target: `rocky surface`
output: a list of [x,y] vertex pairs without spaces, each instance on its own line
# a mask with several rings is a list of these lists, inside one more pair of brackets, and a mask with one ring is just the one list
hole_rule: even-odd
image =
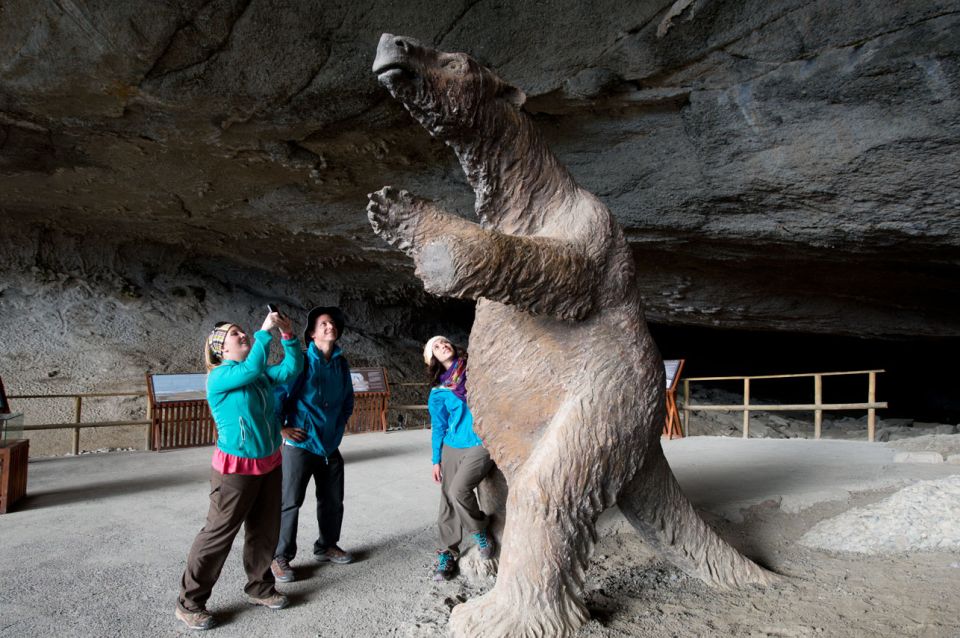
[[852,509],[818,524],[800,539],[801,544],[816,548],[865,554],[935,550],[956,551],[960,546],[960,478],[956,475],[947,478],[917,482],[870,506]]
[[139,385],[144,370],[191,370],[199,364],[198,342],[212,321],[228,318],[254,325],[266,300],[278,300],[296,313],[317,302],[341,302],[350,316],[354,359],[388,364],[401,378],[417,376],[416,340],[469,324],[469,309],[426,297],[405,258],[374,237],[363,213],[366,193],[387,184],[402,186],[469,215],[473,200],[450,150],[432,141],[384,91],[370,72],[375,44],[383,31],[407,34],[447,49],[469,51],[528,93],[527,108],[578,180],[611,207],[633,244],[650,319],[664,324],[890,337],[960,336],[957,296],[960,186],[960,62],[960,11],[948,0],[853,4],[831,0],[699,0],[693,1],[497,3],[481,0],[406,3],[243,0],[131,2],[7,0],[0,7],[0,370],[14,392]]
[[[612,207],[635,245],[651,318],[661,322],[876,335],[958,335],[956,296],[948,293],[957,275],[960,156],[958,149],[960,13],[949,0],[921,0],[865,5],[826,0],[728,0],[507,4],[472,0],[444,3],[330,2],[235,0],[103,3],[90,0],[50,3],[13,0],[0,8],[0,213],[4,218],[4,269],[27,266],[86,279],[100,268],[131,289],[149,292],[171,255],[187,254],[226,280],[224,269],[252,269],[247,286],[262,291],[269,279],[309,273],[317,287],[356,294],[404,296],[417,288],[406,260],[373,237],[362,214],[365,193],[386,183],[404,186],[468,213],[471,199],[450,152],[430,140],[376,83],[368,68],[381,31],[409,34],[448,49],[467,50],[528,92],[528,107],[579,180]],[[110,256],[91,264],[76,254],[87,250]]]

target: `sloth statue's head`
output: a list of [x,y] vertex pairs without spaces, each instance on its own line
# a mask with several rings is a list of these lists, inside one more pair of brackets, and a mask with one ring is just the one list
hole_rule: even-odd
[[496,112],[492,107],[502,104],[518,110],[526,98],[522,91],[502,80],[467,54],[442,52],[428,47],[410,37],[382,34],[372,70],[381,82],[434,137],[449,142],[464,138],[468,139],[481,130],[488,118]]

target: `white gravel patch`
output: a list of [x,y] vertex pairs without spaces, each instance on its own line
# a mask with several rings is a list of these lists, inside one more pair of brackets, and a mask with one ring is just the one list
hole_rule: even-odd
[[853,509],[816,525],[800,539],[801,544],[820,549],[867,554],[882,554],[912,551],[960,551],[960,474],[941,479],[921,481],[900,490],[884,500],[866,507]]
[[923,451],[921,452],[902,452],[895,454],[893,461],[896,463],[944,463],[943,455],[935,451]]
[[947,457],[960,454],[960,434],[933,434],[891,441],[888,446],[896,449],[902,451],[910,452],[915,451],[933,451],[938,452]]

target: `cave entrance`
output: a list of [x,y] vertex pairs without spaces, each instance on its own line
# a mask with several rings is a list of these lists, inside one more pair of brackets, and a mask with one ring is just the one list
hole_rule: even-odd
[[[657,325],[651,325],[651,330],[664,358],[686,358],[685,377],[778,374],[876,369],[886,370],[877,377],[877,398],[889,402],[889,408],[878,413],[880,418],[910,418],[920,421],[956,423],[960,420],[960,395],[957,390],[960,377],[955,366],[960,359],[960,338],[907,338],[892,340],[868,339],[801,333],[767,332]],[[809,378],[751,385],[752,397],[782,403],[809,403],[813,395],[813,385]],[[867,389],[865,376],[833,377],[824,381],[823,402],[862,401]],[[719,382],[713,387],[733,392],[739,392],[742,385]],[[847,412],[853,416],[860,416],[859,412]],[[699,384],[710,388],[710,383]]]

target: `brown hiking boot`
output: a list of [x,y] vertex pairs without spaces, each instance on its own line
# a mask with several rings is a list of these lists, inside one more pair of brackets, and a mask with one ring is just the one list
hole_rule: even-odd
[[190,612],[183,609],[178,605],[175,610],[175,616],[185,624],[189,629],[200,631],[210,629],[216,624],[214,618],[205,610],[201,610],[197,612]]
[[352,563],[354,559],[353,555],[343,550],[335,545],[323,551],[314,553],[314,557],[321,562],[329,562],[337,564],[347,564]]
[[273,594],[267,597],[263,598],[248,597],[248,602],[251,604],[264,606],[276,610],[283,609],[289,605],[289,600],[286,596],[276,592],[273,593]]
[[283,557],[277,557],[271,564],[271,571],[276,581],[286,583],[295,581],[295,574],[287,559]]

